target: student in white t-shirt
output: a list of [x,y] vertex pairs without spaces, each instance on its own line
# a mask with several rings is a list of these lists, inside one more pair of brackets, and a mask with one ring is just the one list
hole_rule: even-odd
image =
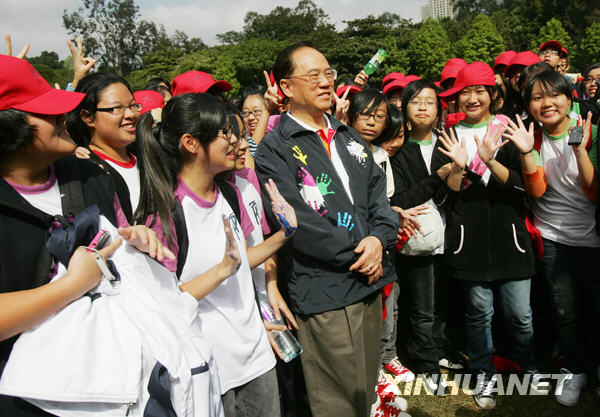
[[140,116],[141,104],[136,103],[127,81],[115,74],[99,72],[90,74],[83,78],[77,86],[76,91],[87,94],[83,101],[68,115],[67,126],[69,132],[78,145],[90,149],[90,160],[104,170],[113,178],[121,205],[128,220],[132,219],[138,205],[140,190],[140,182],[136,156],[129,150],[136,139],[136,125]]
[[[600,263],[600,238],[595,214],[598,195],[598,171],[597,128],[591,125],[591,112],[585,122],[572,120],[569,114],[572,100],[569,85],[559,72],[545,71],[532,78],[525,88],[524,97],[530,113],[543,127],[534,134],[533,122],[527,130],[521,120],[517,119],[518,125],[511,122],[507,130],[507,137],[515,143],[521,153],[522,168],[527,192],[536,199],[534,209],[534,224],[541,234],[543,245],[543,253],[540,259],[543,278],[548,288],[553,309],[556,332],[560,348],[565,357],[566,368],[561,371],[569,375],[559,383],[556,390],[556,401],[567,406],[574,406],[578,401],[582,389],[586,382],[587,360],[586,339],[588,335],[593,358],[598,359],[599,349],[597,332],[586,329],[586,317],[590,320],[588,325],[597,326],[600,321],[600,282],[598,278]],[[580,145],[569,145],[572,129],[576,124],[583,127],[583,136]]]
[[[280,414],[274,355],[271,346],[276,346],[264,328],[284,330],[284,326],[267,325],[262,323],[255,299],[251,269],[263,263],[288,240],[297,227],[295,212],[280,195],[272,183],[266,187],[273,202],[273,209],[283,228],[261,244],[244,250],[253,227],[239,192],[234,188],[240,210],[239,219],[225,196],[227,191],[226,185],[215,181],[218,174],[234,169],[236,137],[229,126],[226,108],[222,101],[208,94],[185,94],[172,98],[163,110],[162,123],[152,129],[153,118],[145,114],[138,125],[137,142],[140,156],[141,192],[137,221],[151,224],[180,257],[186,256],[179,278],[183,285],[221,261],[226,243],[222,220],[224,216],[230,219],[235,238],[242,260],[239,270],[228,278],[224,276],[199,302],[199,314],[203,336],[214,344],[214,352],[219,373],[224,410],[227,417],[240,415],[245,408],[251,416],[276,416]],[[187,233],[187,253],[181,253],[179,238],[173,226],[172,213],[178,203],[182,207]]]

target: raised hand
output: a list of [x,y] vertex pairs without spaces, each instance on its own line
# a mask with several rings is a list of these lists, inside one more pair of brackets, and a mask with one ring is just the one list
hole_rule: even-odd
[[88,74],[91,68],[95,67],[97,60],[92,58],[83,56],[83,49],[82,40],[81,36],[77,36],[76,40],[77,46],[76,50],[71,41],[72,40],[67,39],[67,43],[71,53],[72,57],[73,64],[74,74],[72,85],[73,90],[77,86],[78,82]]
[[504,133],[504,136],[514,143],[521,154],[527,154],[533,150],[534,142],[534,125],[532,121],[527,130],[519,115],[516,116],[517,121],[516,125],[511,119],[509,122]]
[[355,224],[351,222],[353,216],[348,213],[349,212],[344,212],[343,217],[341,212],[337,212],[337,226],[340,227],[344,227],[348,229],[350,231],[354,228]]
[[487,165],[490,161],[494,159],[495,153],[509,141],[508,139],[502,141],[501,138],[506,127],[502,124],[494,124],[493,119],[488,124],[485,136],[481,142],[477,136],[473,136],[477,146],[478,154],[482,162]]
[[[11,38],[9,34],[5,34],[6,54],[6,55],[11,56],[12,56],[12,43]],[[16,57],[19,58],[24,59],[30,47],[29,43],[25,45]]]
[[444,131],[438,131],[438,138],[443,146],[439,148],[439,151],[451,159],[455,164],[464,169],[466,165],[468,159],[468,155],[466,149],[466,145],[463,139],[459,144],[453,129],[450,129],[450,136]]
[[583,135],[581,143],[578,145],[571,145],[573,151],[576,155],[583,152],[588,153],[586,148],[591,136],[592,113],[588,112],[587,116],[584,122],[580,114],[578,118],[577,126],[583,126]]
[[270,179],[265,185],[266,190],[271,200],[272,209],[283,229],[285,236],[289,237],[297,230],[298,226],[295,210],[293,208],[281,195],[272,179]]
[[318,188],[320,193],[324,196],[331,194],[335,194],[335,191],[330,191],[328,190],[330,183],[331,185],[332,180],[326,173],[322,173],[316,180],[316,184]]
[[364,70],[361,70],[356,76],[354,80],[354,84],[358,87],[362,89],[366,84],[369,78],[369,77]]
[[421,204],[423,205],[416,206],[406,210],[400,209],[402,208],[395,206],[391,206],[392,210],[400,215],[400,219],[399,234],[400,234],[404,231],[411,235],[417,233],[422,233],[421,227],[421,223],[417,220],[417,216],[428,213],[430,208],[425,204]]
[[340,99],[334,91],[334,99],[336,106],[336,116],[335,114],[336,119],[342,123],[347,124],[348,122],[348,118],[347,113],[349,108],[350,102],[347,98],[350,90],[348,86]]
[[230,221],[228,217],[222,214],[222,218],[226,237],[226,241],[225,252],[222,259],[221,264],[224,269],[229,276],[235,274],[238,270],[240,266],[242,261],[231,226]]
[[281,98],[278,94],[278,89],[276,83],[271,83],[269,75],[267,71],[263,71],[267,88],[267,89],[264,95],[264,98],[268,112],[268,113],[272,113],[276,110],[281,102]]
[[301,149],[297,145],[292,148],[292,149],[294,152],[292,155],[297,159],[301,161],[304,165],[307,165],[307,155],[302,153]]

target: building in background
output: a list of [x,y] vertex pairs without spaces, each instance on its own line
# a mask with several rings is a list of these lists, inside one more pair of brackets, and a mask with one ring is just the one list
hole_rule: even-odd
[[424,21],[431,17],[438,20],[446,17],[453,18],[455,17],[455,14],[452,0],[427,0],[427,3],[421,7],[421,17],[422,21]]

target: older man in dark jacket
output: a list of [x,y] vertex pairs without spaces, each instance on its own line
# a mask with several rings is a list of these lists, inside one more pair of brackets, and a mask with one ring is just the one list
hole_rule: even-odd
[[336,415],[364,417],[368,415],[374,396],[379,362],[378,358],[381,333],[381,288],[396,279],[393,266],[382,253],[394,245],[399,224],[398,216],[392,211],[387,200],[385,175],[374,162],[368,146],[357,132],[326,115],[333,99],[333,84],[336,74],[322,54],[306,43],[297,43],[282,50],[276,59],[273,70],[276,81],[290,102],[290,110],[281,117],[280,124],[262,140],[256,155],[256,170],[262,182],[272,177],[282,194],[296,211],[299,227],[292,239],[279,253],[279,275],[288,292],[292,309],[297,316],[299,340],[305,350],[301,360],[313,417],[328,417]]

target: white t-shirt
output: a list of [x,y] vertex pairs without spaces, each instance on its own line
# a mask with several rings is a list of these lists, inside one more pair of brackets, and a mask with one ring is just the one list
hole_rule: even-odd
[[[534,155],[537,164],[543,166],[547,187],[545,193],[537,200],[534,209],[535,225],[540,231],[543,237],[556,242],[571,246],[600,247],[600,236],[595,233],[595,205],[585,195],[582,189],[575,155],[568,143],[568,131],[560,136],[550,136],[544,131],[539,157],[534,149]],[[593,133],[592,149],[597,136]],[[593,148],[590,153],[595,152]]]
[[46,213],[52,215],[62,215],[62,209],[61,196],[54,168],[51,164],[49,179],[43,184],[35,186],[26,186],[13,183],[7,180],[7,181],[19,194],[33,206]]
[[[234,177],[235,185],[241,193],[245,208],[253,225],[253,230],[248,238],[248,246],[252,247],[264,242],[264,234],[268,234],[270,230],[265,218],[265,216],[258,179],[254,170],[249,168],[245,168],[234,173]],[[264,263],[251,270],[252,276],[256,289],[266,295],[265,267]]]
[[111,165],[121,176],[127,185],[130,197],[132,212],[135,213],[139,202],[140,194],[140,181],[139,170],[137,166],[137,161],[134,155],[128,152],[130,158],[129,162],[125,163],[117,161],[101,152],[94,150],[93,152],[95,153],[102,159]]
[[371,145],[371,148],[375,163],[383,170],[386,175],[386,194],[389,200],[393,196],[394,192],[394,182],[393,175],[388,155],[386,151],[382,148],[375,145]]
[[242,260],[239,270],[220,284],[216,289],[200,300],[198,305],[200,328],[203,339],[214,343],[214,353],[219,372],[222,393],[251,381],[274,367],[276,362],[256,303],[252,277],[245,248],[246,239],[252,231],[252,224],[239,195],[241,216],[241,220],[239,224],[231,207],[216,186],[214,201],[205,201],[196,194],[180,179],[175,194],[180,201],[185,215],[189,244],[187,258],[180,278],[180,282],[187,282],[221,262],[225,251],[225,234],[221,215],[226,215],[231,221],[232,228]]

